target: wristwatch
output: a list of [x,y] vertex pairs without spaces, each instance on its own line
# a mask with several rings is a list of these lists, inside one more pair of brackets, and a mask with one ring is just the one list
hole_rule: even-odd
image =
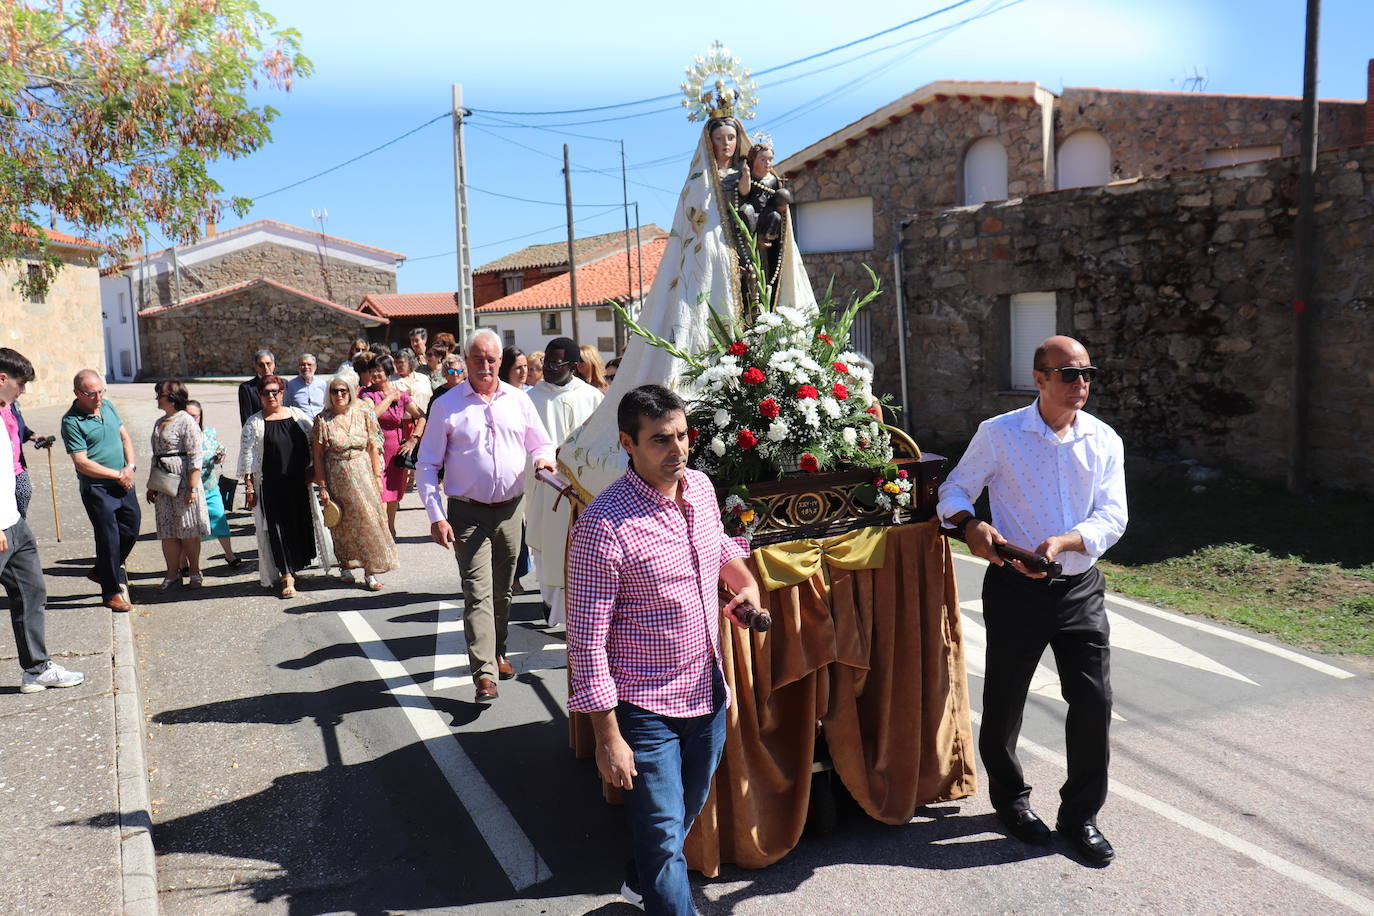
[[961,535],[966,533],[966,529],[969,524],[980,520],[975,514],[970,514],[954,526],[957,531],[959,531]]

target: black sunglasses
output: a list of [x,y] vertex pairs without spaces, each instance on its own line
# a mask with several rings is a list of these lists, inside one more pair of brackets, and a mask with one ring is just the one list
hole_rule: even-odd
[[264,396],[280,396],[282,393],[282,389],[276,388],[270,389],[262,389],[261,394]]
[[1096,366],[1078,367],[1067,367],[1051,368],[1040,370],[1048,374],[1059,373],[1061,380],[1068,385],[1077,382],[1080,377],[1090,384],[1095,378],[1099,370]]

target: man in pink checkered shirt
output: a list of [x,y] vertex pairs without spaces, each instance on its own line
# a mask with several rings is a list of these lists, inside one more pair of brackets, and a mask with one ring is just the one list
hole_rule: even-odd
[[747,547],[725,535],[714,488],[705,474],[687,469],[689,438],[683,401],[663,386],[647,385],[625,394],[617,409],[620,443],[630,456],[630,469],[592,502],[573,528],[567,571],[567,639],[571,684],[569,710],[590,713],[595,729],[597,766],[606,782],[624,789],[633,850],[622,895],[655,914],[695,914],[683,850],[684,839],[704,804],[723,749],[727,697],[720,658],[718,581],[736,593],[723,610],[737,626],[744,626],[737,613],[759,605],[759,587],[746,563]]

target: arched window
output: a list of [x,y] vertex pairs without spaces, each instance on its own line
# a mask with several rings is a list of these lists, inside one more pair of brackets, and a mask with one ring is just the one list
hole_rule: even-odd
[[1111,179],[1111,150],[1106,140],[1097,132],[1090,130],[1079,130],[1064,140],[1057,152],[1057,187],[1061,189],[1106,185]]
[[1006,150],[999,139],[992,137],[983,137],[972,144],[965,154],[963,172],[963,204],[971,205],[993,200],[1005,200],[1008,196],[1008,162]]

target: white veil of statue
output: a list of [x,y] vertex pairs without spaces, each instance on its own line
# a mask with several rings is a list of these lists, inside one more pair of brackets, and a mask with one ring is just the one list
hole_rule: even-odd
[[[742,312],[739,263],[726,225],[732,216],[722,202],[721,184],[715,164],[708,123],[702,130],[674,215],[670,237],[637,319],[642,328],[690,354],[711,344],[708,320],[712,312],[737,318]],[[559,470],[588,501],[624,473],[628,461],[618,442],[616,409],[623,394],[644,384],[664,384],[690,402],[693,392],[683,375],[684,362],[637,336],[631,339],[617,374],[599,409],[559,448]],[[773,307],[789,306],[813,315],[818,305],[795,245],[790,219],[783,226],[783,250]],[[747,135],[738,129],[739,158],[750,149]]]

